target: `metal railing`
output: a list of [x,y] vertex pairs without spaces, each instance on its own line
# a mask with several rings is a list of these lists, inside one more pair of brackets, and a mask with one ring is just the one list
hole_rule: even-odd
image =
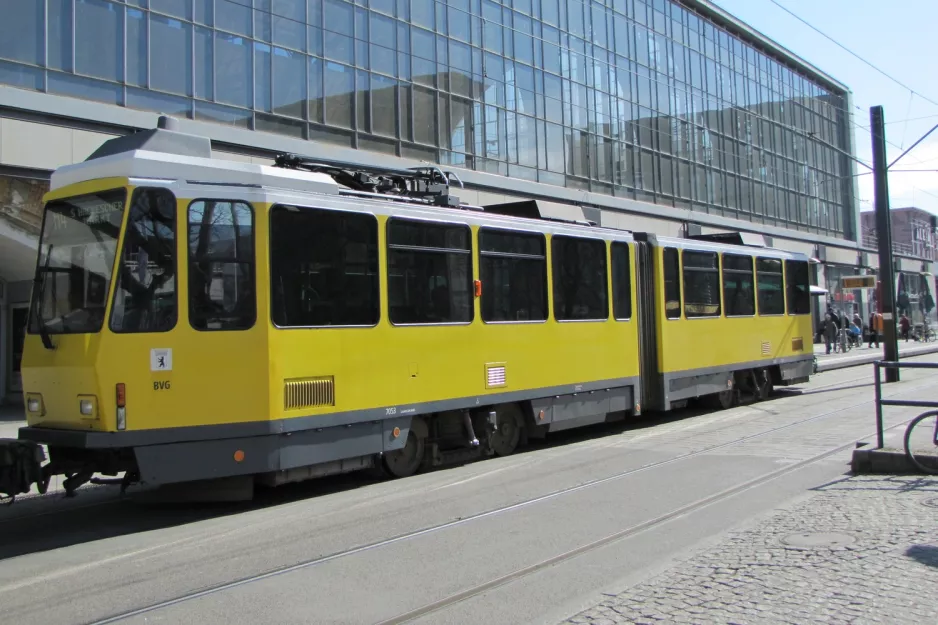
[[881,369],[899,369],[903,368],[910,369],[938,369],[938,363],[918,363],[887,361],[878,361],[874,363],[874,382],[875,404],[877,439],[877,449],[884,449],[884,441],[883,415],[882,410],[883,406],[898,406],[932,408],[938,408],[938,401],[906,400],[897,400],[883,399],[881,389],[882,380]]

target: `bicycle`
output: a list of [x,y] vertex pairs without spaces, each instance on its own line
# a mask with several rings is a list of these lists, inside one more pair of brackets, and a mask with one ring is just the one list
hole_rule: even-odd
[[842,327],[838,332],[838,342],[840,346],[840,352],[845,353],[849,352],[854,346],[854,342],[847,329]]
[[[934,424],[929,424],[930,432],[930,440],[933,452],[938,452],[938,410],[933,410],[921,414],[910,422],[906,429],[904,440],[905,455],[914,466],[921,472],[938,476],[938,462],[934,461],[935,456],[930,456],[921,449],[921,434],[916,438],[919,440],[913,441],[913,432],[918,425],[930,418],[936,418]],[[923,463],[922,460],[927,457],[931,460],[927,463]]]
[[919,340],[922,342],[934,342],[936,339],[936,332],[927,325],[923,327],[919,336]]

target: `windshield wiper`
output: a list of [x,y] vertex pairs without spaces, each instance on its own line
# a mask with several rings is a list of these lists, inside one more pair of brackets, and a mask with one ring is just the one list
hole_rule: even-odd
[[55,347],[51,340],[48,329],[42,315],[42,303],[44,295],[45,285],[48,274],[53,248],[50,243],[46,261],[41,271],[37,271],[34,281],[33,291],[36,295],[33,307],[33,312],[42,342],[43,346],[49,350],[54,350]]

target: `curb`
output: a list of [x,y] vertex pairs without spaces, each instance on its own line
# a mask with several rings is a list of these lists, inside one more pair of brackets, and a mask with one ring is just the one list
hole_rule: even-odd
[[[853,474],[896,474],[900,475],[921,473],[909,460],[903,450],[888,448],[879,449],[865,448],[858,448],[853,451],[851,466]],[[930,455],[920,459],[923,465],[938,469],[938,457]],[[919,458],[917,452],[915,458]]]
[[[858,356],[834,359],[829,361],[824,361],[818,358],[818,362],[817,373],[864,365],[873,363],[883,358],[882,352],[877,352]],[[932,347],[923,347],[910,349],[904,352],[900,351],[899,355],[900,359],[936,353],[938,353],[938,342]]]

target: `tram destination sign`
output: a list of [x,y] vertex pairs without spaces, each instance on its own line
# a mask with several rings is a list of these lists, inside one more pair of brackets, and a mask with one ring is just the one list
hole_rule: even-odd
[[876,276],[870,275],[864,275],[862,276],[845,276],[841,278],[841,285],[843,289],[859,289],[876,288]]

